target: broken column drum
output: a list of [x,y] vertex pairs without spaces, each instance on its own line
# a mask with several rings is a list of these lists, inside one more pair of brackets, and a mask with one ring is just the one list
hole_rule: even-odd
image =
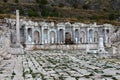
[[104,52],[105,51],[104,46],[103,40],[103,36],[100,36],[99,39],[99,43],[98,45],[99,47],[98,46],[99,50],[98,48],[99,52]]

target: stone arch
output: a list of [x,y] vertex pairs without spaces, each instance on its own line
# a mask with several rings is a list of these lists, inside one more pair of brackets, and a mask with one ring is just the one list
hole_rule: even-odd
[[106,33],[104,34],[106,34],[105,39],[107,44],[109,41],[109,29],[106,29]]
[[96,30],[94,33],[94,42],[97,43],[98,41],[98,32]]
[[65,44],[72,44],[73,42],[71,37],[71,33],[70,32],[66,32],[65,35]]
[[78,43],[79,39],[79,29],[75,29],[75,38],[74,36],[75,40],[75,43]]
[[56,40],[55,35],[55,31],[51,31],[50,34],[50,43],[53,44],[54,44]]
[[28,32],[27,39],[28,42],[32,42],[32,28],[28,28],[27,31]]
[[24,44],[25,40],[24,36],[25,34],[25,30],[24,32],[25,26],[21,26],[20,31],[20,38],[21,44]]
[[106,33],[108,34],[109,33],[109,29],[106,29]]
[[34,42],[35,44],[39,44],[40,42],[40,32],[36,30],[35,32],[34,30]]
[[28,30],[28,35],[32,36],[32,28],[28,28],[28,29],[27,32]]
[[60,43],[63,43],[64,41],[64,31],[65,30],[61,29],[59,31],[59,37],[58,35]]
[[85,32],[83,31],[81,31],[80,36],[80,41],[81,43],[85,43]]
[[89,42],[92,43],[94,42],[94,35],[93,37],[94,34],[92,29],[90,29],[89,32]]

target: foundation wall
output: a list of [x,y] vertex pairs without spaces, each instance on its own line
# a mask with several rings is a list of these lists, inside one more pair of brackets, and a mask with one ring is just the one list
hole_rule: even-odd
[[86,46],[88,45],[90,49],[97,49],[98,48],[98,44],[84,44],[72,45],[37,45],[31,44],[27,44],[25,49],[28,50],[51,50],[58,49],[59,51],[59,49],[63,50],[67,50],[72,49],[70,50],[74,49],[72,50],[77,49],[86,49]]

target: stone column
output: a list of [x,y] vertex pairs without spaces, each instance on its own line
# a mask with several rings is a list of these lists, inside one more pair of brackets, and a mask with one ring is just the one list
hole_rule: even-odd
[[32,27],[32,34],[31,38],[32,38],[31,44],[35,44],[34,41],[34,27]]
[[86,34],[87,39],[87,43],[90,43],[89,38],[89,29],[88,27]]
[[42,44],[44,44],[44,29],[43,26],[41,30],[43,31],[41,31],[42,33]]
[[20,43],[20,32],[19,28],[20,30],[19,25],[19,10],[16,10],[16,40],[17,38],[16,43],[18,46]]
[[105,43],[107,43],[107,34],[106,29],[104,29],[105,31],[104,30],[105,39]]
[[63,41],[64,39],[63,43],[64,45],[65,41],[65,29],[63,29],[63,37],[64,35]]
[[56,29],[55,34],[55,43],[57,43],[57,34],[58,34]]
[[[110,38],[110,36],[112,32],[111,33],[111,28],[109,28],[109,30],[108,41],[109,45],[111,43]],[[120,35],[119,34],[119,36],[120,36]]]
[[75,35],[76,35],[75,32],[75,28],[73,28],[73,40],[76,44]]
[[57,30],[57,43],[60,43],[60,39],[59,32],[59,27]]
[[50,44],[50,30],[48,28],[47,36],[48,34],[47,38],[48,42],[47,40],[47,44]]
[[27,45],[28,39],[28,33],[27,29],[29,28],[25,27],[25,42]]
[[79,29],[78,41],[79,44],[80,42],[80,31]]

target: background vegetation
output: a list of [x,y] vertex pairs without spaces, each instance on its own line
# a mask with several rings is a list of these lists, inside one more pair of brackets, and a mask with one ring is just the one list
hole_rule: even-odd
[[39,19],[43,18],[45,19],[52,20],[57,21],[55,20],[62,21],[69,21],[73,22],[75,21],[79,21],[87,23],[94,22],[98,22],[99,24],[104,23],[111,23],[117,25],[119,25],[120,23],[120,4],[119,6],[120,2],[119,0],[86,0],[62,0],[64,1],[56,0],[0,0],[0,18],[3,18],[4,16],[11,17],[10,15],[14,15],[15,14],[15,10],[18,9],[20,10],[20,14],[21,16],[30,17],[35,19]]

